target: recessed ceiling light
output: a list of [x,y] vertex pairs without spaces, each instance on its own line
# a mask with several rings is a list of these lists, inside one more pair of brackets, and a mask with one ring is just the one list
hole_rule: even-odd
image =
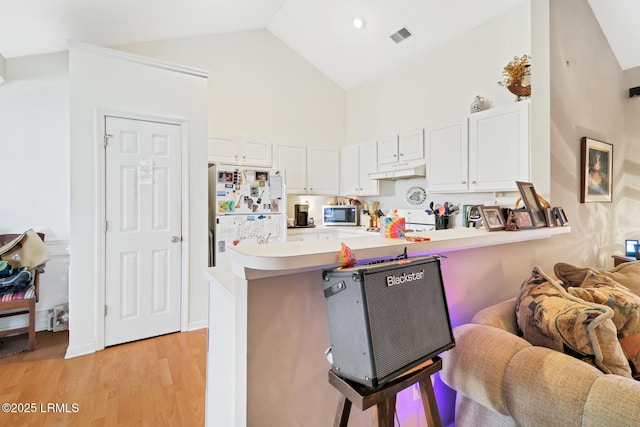
[[363,29],[365,28],[365,24],[364,19],[359,17],[354,17],[352,23],[355,29]]

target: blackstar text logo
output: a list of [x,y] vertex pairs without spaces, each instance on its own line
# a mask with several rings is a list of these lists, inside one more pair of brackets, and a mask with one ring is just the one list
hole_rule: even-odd
[[424,278],[424,270],[421,270],[417,272],[407,273],[403,273],[399,276],[391,275],[386,277],[387,288],[389,287],[404,283],[409,282],[416,280],[420,280]]

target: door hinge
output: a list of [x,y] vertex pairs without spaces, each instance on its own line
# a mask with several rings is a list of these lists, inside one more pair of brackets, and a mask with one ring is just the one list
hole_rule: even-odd
[[114,136],[111,134],[105,134],[103,139],[104,147],[107,147],[109,143],[109,139]]
[[109,228],[109,224],[107,220],[105,220],[104,225],[104,231],[107,232]]
[[107,317],[108,311],[108,307],[106,304],[104,307],[104,316]]

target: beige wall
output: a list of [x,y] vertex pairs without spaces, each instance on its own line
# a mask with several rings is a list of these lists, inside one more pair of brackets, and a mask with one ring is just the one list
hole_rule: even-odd
[[[564,0],[551,2],[551,155],[552,198],[555,205],[563,206],[569,217],[573,232],[566,246],[553,251],[553,257],[578,264],[605,267],[612,266],[611,255],[615,252],[621,252],[625,234],[619,227],[618,221],[622,213],[618,208],[625,193],[623,181],[624,175],[625,143],[624,132],[625,94],[623,74],[586,0]],[[580,182],[580,139],[584,136],[614,144],[613,203],[580,204],[579,200]]]
[[183,153],[183,199],[189,202],[182,207],[183,241],[182,249],[187,261],[181,276],[189,289],[181,294],[188,298],[188,310],[182,310],[181,331],[207,327],[208,302],[208,285],[202,273],[207,263],[207,191],[200,183],[207,183],[207,123],[206,74],[192,69],[169,69],[158,64],[150,64],[142,58],[112,50],[74,43],[69,53],[70,97],[70,200],[71,240],[69,282],[70,335],[67,358],[91,353],[104,347],[104,246],[103,221],[104,205],[101,198],[103,175],[100,150],[102,137],[99,133],[106,113],[153,118],[186,126]]
[[122,50],[205,69],[210,71],[208,87],[208,124],[210,137],[256,137],[272,139],[274,142],[339,147],[344,144],[345,132],[345,91],[299,56],[266,30],[256,30],[122,46]]
[[640,67],[624,71],[624,83],[625,99],[623,100],[625,115],[624,153],[617,156],[624,156],[622,160],[624,174],[620,183],[621,189],[617,206],[616,221],[620,235],[624,238],[640,239],[640,191],[640,120],[640,97],[628,98],[628,88],[640,86]]

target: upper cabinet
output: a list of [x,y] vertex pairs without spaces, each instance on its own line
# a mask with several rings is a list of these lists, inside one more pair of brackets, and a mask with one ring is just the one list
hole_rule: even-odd
[[307,178],[308,194],[336,195],[339,194],[339,153],[338,149],[319,147],[307,147]]
[[219,138],[208,138],[208,144],[209,162],[214,162],[230,164],[272,167],[272,144],[269,140],[256,138],[231,139]]
[[516,181],[530,181],[530,158],[529,101],[523,101],[516,103],[483,111],[469,115],[467,121],[426,130],[427,186],[430,191],[446,192],[487,191],[517,191]]
[[287,193],[298,194],[305,194],[307,185],[306,147],[302,146],[285,145],[279,144],[275,146],[275,167],[284,170]]
[[468,143],[466,123],[457,123],[441,127],[426,130],[426,153],[427,175],[427,186],[430,191],[440,192],[463,191],[468,191]]
[[275,148],[275,167],[285,171],[285,180],[288,194],[318,194],[335,195],[339,194],[339,153],[337,149],[318,147],[309,147],[278,144]]
[[470,115],[469,120],[469,171],[470,191],[518,191],[516,181],[530,181],[530,131],[529,127],[530,117],[530,101],[521,101],[507,106],[486,110]]
[[405,132],[395,135],[381,138],[378,144],[378,165],[388,165],[401,162],[420,159],[424,158],[424,134],[422,129],[417,129],[411,131]]
[[379,194],[379,184],[377,180],[369,179],[368,174],[377,171],[377,140],[357,145],[352,145],[345,147],[340,150],[340,184],[341,194],[351,196],[366,196]]

